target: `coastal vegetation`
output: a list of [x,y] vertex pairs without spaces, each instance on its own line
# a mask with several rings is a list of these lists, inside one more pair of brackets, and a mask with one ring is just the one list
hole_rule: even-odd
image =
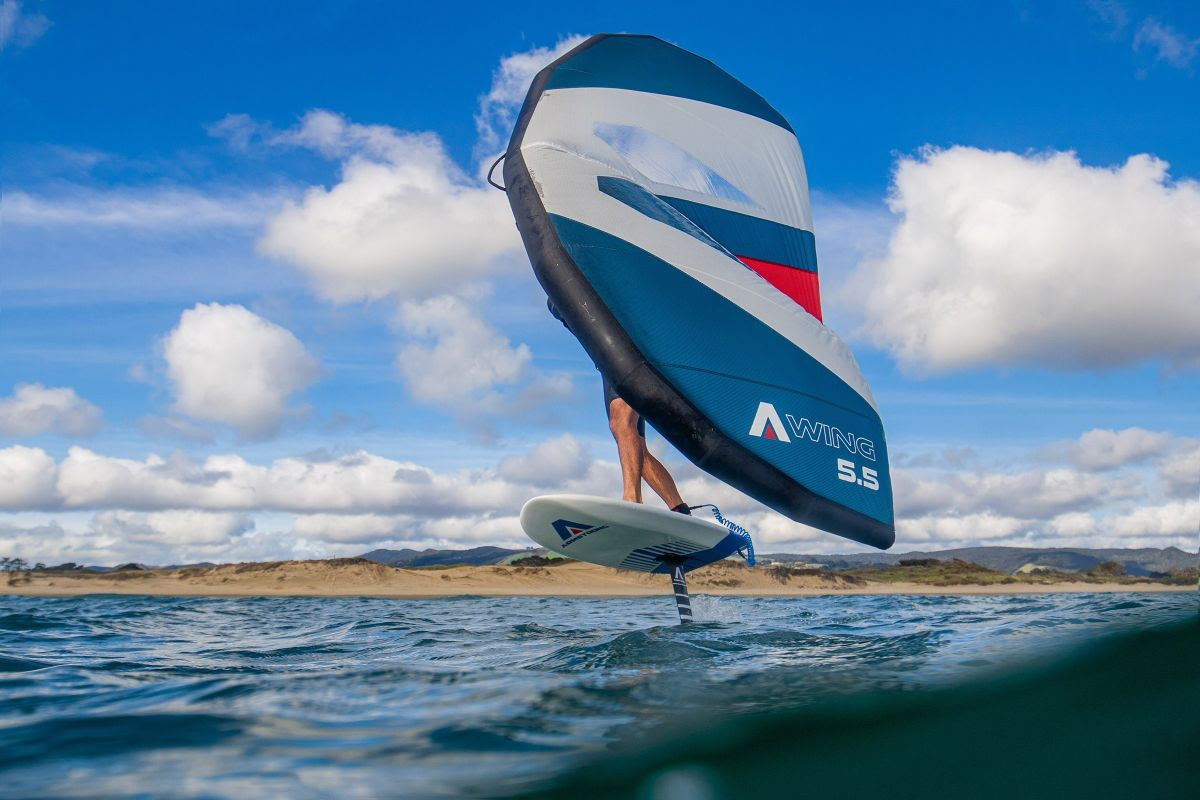
[[539,555],[530,555],[508,562],[508,566],[517,567],[545,567],[560,566],[574,561],[575,560],[559,556],[551,557],[547,557]]
[[[311,595],[362,596],[543,595],[547,596],[660,594],[665,590],[664,576],[626,570],[615,570],[569,559],[549,559],[533,553],[503,564],[456,566],[433,564],[420,567],[393,567],[361,558],[264,562],[176,567],[151,567],[130,563],[114,568],[47,567],[8,560],[6,581],[0,591],[16,594],[75,594],[108,593],[160,595]],[[1197,585],[1195,567],[1152,577],[1126,575],[1120,565],[1107,565],[1082,572],[1065,572],[1040,567],[1011,575],[963,560],[906,559],[901,563],[840,570],[772,563],[751,568],[737,560],[720,561],[688,573],[692,591],[699,594],[780,595],[840,593],[894,594],[951,593],[955,594],[1075,591],[1185,591]]]
[[911,583],[942,587],[967,585],[996,586],[1020,584],[1049,585],[1068,583],[1123,584],[1161,584],[1184,585],[1197,582],[1199,570],[1195,566],[1147,576],[1129,576],[1121,563],[1114,561],[1101,563],[1081,572],[1059,570],[1047,567],[1038,567],[1013,573],[1006,573],[960,559],[942,560],[931,558],[901,560],[898,564],[861,567],[839,571],[839,575],[852,576],[872,583]]

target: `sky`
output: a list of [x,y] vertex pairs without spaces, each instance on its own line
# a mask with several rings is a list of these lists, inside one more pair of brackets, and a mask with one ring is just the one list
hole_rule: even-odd
[[[649,32],[707,57],[764,95],[796,129],[808,168],[826,323],[851,345],[873,390],[887,430],[897,515],[897,552],[975,545],[1196,548],[1200,523],[1200,77],[1200,7],[1188,2],[1046,2],[755,5],[611,3],[581,11],[570,4],[223,3],[0,2],[0,554],[49,563],[171,563],[346,556],[381,547],[530,546],[516,519],[525,499],[554,491],[618,496],[621,483],[594,367],[577,343],[546,311],[503,195],[484,182],[535,71],[591,33]],[[759,552],[856,553],[863,547],[788,520],[704,475],[651,430],[649,444],[674,472],[689,503],[712,502],[754,533]]]

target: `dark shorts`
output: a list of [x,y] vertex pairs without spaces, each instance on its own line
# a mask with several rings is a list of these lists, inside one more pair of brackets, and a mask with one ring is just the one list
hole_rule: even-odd
[[[610,406],[612,400],[620,397],[606,376],[601,372],[604,401],[604,405],[607,416],[609,414]],[[646,435],[645,430],[645,422],[642,416],[638,414],[637,430],[639,435],[644,439]]]

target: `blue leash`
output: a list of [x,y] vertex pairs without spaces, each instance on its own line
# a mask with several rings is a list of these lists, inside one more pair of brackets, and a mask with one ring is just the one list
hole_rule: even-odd
[[728,528],[731,534],[740,537],[743,541],[743,545],[736,550],[745,560],[748,566],[753,567],[755,563],[754,547],[750,533],[743,527],[723,517],[717,507],[711,503],[689,507],[693,509],[707,507],[711,509],[716,521]]

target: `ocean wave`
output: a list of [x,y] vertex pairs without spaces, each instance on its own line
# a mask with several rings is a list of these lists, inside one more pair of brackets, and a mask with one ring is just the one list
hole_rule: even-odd
[[679,626],[669,596],[630,598],[462,598],[418,600],[367,598],[159,598],[116,596],[64,598],[0,597],[0,796],[375,796],[403,791],[409,797],[498,794],[530,787],[624,740],[663,737],[683,720],[702,727],[737,718],[755,719],[879,692],[929,691],[1007,669],[1033,669],[1109,635],[1156,626],[1195,612],[1195,598],[1185,595],[1086,595],[894,597],[713,598],[699,624]]

